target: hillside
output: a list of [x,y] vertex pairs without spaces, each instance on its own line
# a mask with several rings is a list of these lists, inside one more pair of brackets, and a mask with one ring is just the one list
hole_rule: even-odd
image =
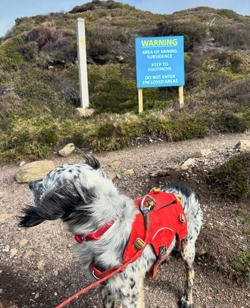
[[[118,2],[95,0],[81,6],[75,7],[69,12],[18,18],[14,27],[5,36],[0,38],[0,162],[9,161],[15,159],[44,157],[67,142],[73,142],[78,146],[98,151],[118,149],[128,145],[137,138],[162,138],[167,141],[183,140],[223,132],[243,132],[250,127],[249,90],[248,92],[250,65],[250,17],[239,15],[230,10],[201,7],[174,13],[170,15],[152,14]],[[179,109],[177,88],[152,88],[144,90],[144,114],[137,116],[137,91],[135,81],[135,61],[134,38],[144,36],[166,36],[170,35],[185,35],[185,108]],[[86,26],[86,34],[90,107],[95,109],[95,114],[89,119],[80,119],[75,116],[75,107],[79,106],[76,36],[76,21],[79,17],[84,18]]]

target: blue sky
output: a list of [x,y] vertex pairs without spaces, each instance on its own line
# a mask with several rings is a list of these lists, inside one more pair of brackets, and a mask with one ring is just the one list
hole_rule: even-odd
[[[2,0],[0,4],[0,37],[6,34],[6,32],[14,26],[16,18],[33,16],[41,14],[47,14],[53,12],[70,11],[74,6],[83,4],[87,2],[91,2],[91,0],[45,0],[41,1],[29,0]],[[141,10],[147,10],[155,13],[168,14],[185,9],[200,6],[208,6],[216,8],[222,8],[231,9],[240,14],[245,15],[250,15],[250,0],[209,0],[211,1],[203,0],[128,0],[122,0],[117,2],[127,3]]]

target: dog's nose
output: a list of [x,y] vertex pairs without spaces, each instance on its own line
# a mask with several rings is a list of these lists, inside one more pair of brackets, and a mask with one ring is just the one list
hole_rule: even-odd
[[31,191],[34,186],[34,181],[33,181],[29,183],[29,188]]

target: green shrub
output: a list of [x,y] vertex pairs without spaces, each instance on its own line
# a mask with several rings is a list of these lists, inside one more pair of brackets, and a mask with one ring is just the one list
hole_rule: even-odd
[[217,195],[219,197],[224,199],[233,201],[245,198],[249,198],[250,194],[250,153],[243,153],[233,157],[228,161],[224,164],[212,170],[208,178],[209,183],[213,186],[213,189]]
[[237,80],[233,80],[229,83],[231,84],[226,84],[224,87],[220,85],[216,90],[216,99],[218,100],[222,99],[234,102],[235,106],[237,104],[247,108],[249,106],[250,96],[249,87],[250,77],[246,76],[245,78]]
[[4,69],[8,71],[10,71],[14,69],[17,69],[18,66],[25,61],[22,50],[24,45],[24,41],[22,37],[20,36],[16,36],[5,41],[0,47],[0,69],[1,67]]
[[53,34],[50,28],[42,25],[32,29],[32,30],[27,33],[25,38],[27,42],[36,42],[38,46],[39,50],[45,45],[52,40]]
[[168,21],[162,22],[157,24],[157,28],[154,34],[154,36],[172,36],[181,35],[185,36],[184,45],[185,52],[192,51],[197,44],[200,43],[206,34],[206,26],[194,20],[190,21],[184,21],[180,22],[172,21]]
[[30,61],[34,59],[38,56],[39,48],[37,42],[28,42],[25,46],[24,44],[23,52],[26,59],[26,60]]
[[245,132],[249,125],[248,121],[245,117],[241,117],[231,111],[224,111],[224,110],[218,114],[215,118],[213,128],[221,132],[237,133],[241,133]]
[[88,38],[86,46],[88,56],[92,58],[96,63],[100,64],[104,64],[108,62],[110,56],[111,48],[111,33],[106,30],[100,32],[100,30],[98,29],[94,29],[90,30],[86,29],[86,35]]
[[238,254],[235,258],[233,262],[232,263],[233,268],[238,272],[247,276],[248,277],[250,277],[250,250],[249,248],[246,252]]
[[237,20],[239,15],[235,12],[233,10],[227,9],[219,9],[218,11],[218,15],[220,15],[229,19]]
[[232,25],[228,24],[227,26],[223,25],[215,25],[210,28],[210,31],[211,35],[214,39],[218,47],[219,46],[225,46],[230,47],[233,49],[245,48],[249,48],[249,42],[250,38],[249,29],[243,25],[242,26],[239,31],[239,27],[237,24],[233,23]]
[[131,141],[131,135],[127,134],[127,131],[125,127],[121,124],[116,123],[118,124],[110,123],[109,122],[99,126],[96,132],[96,138],[93,138],[92,142],[92,146],[97,152],[104,151],[112,151],[121,149],[129,145]]
[[43,127],[45,128],[42,128],[38,135],[37,141],[42,145],[44,145],[55,146],[58,141],[58,137],[56,129],[56,126],[55,128],[51,127],[47,128],[48,127]]

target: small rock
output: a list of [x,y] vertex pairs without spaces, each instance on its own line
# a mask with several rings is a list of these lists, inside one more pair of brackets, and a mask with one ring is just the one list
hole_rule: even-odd
[[117,178],[117,174],[115,173],[108,173],[108,176],[111,180],[115,180]]
[[116,177],[119,179],[123,178],[122,177],[120,174],[116,173]]
[[111,163],[110,167],[113,168],[118,168],[121,164],[121,162],[120,161],[116,161],[112,163]]
[[195,155],[194,153],[193,158],[199,158],[209,155],[212,151],[209,149],[202,149],[199,151],[195,152]]
[[250,140],[240,140],[235,146],[235,148],[240,149],[238,150],[243,151],[250,150]]
[[134,170],[133,169],[129,169],[125,171],[124,174],[125,175],[129,175],[130,176],[134,175]]
[[43,270],[44,266],[45,265],[44,260],[40,260],[39,262],[38,260],[37,266],[39,270]]
[[29,251],[28,249],[24,256],[24,259],[27,259],[35,255],[35,252],[33,250],[29,249]]
[[28,242],[28,240],[27,239],[23,239],[19,242],[19,246],[22,247],[26,246]]
[[24,161],[22,161],[19,166],[22,167],[24,165],[25,165],[26,162]]
[[92,114],[93,116],[93,114],[95,110],[93,109],[77,108],[76,109],[76,115],[79,117],[90,117]]
[[3,223],[7,220],[13,216],[13,214],[1,214],[0,217],[0,222]]
[[10,246],[8,245],[1,251],[5,252],[9,252],[10,250]]
[[120,55],[121,56],[116,56],[116,58],[119,62],[123,63],[124,61],[124,57]]
[[63,149],[59,150],[59,155],[64,156],[62,157],[67,157],[73,153],[75,149],[75,147],[73,143],[70,143],[66,145]]
[[10,258],[13,258],[17,253],[19,251],[15,248],[14,248],[10,250]]
[[4,197],[5,193],[5,192],[0,191],[0,199],[2,199]]
[[186,170],[195,163],[195,159],[194,158],[190,158],[188,159],[181,165],[179,167],[180,170]]

